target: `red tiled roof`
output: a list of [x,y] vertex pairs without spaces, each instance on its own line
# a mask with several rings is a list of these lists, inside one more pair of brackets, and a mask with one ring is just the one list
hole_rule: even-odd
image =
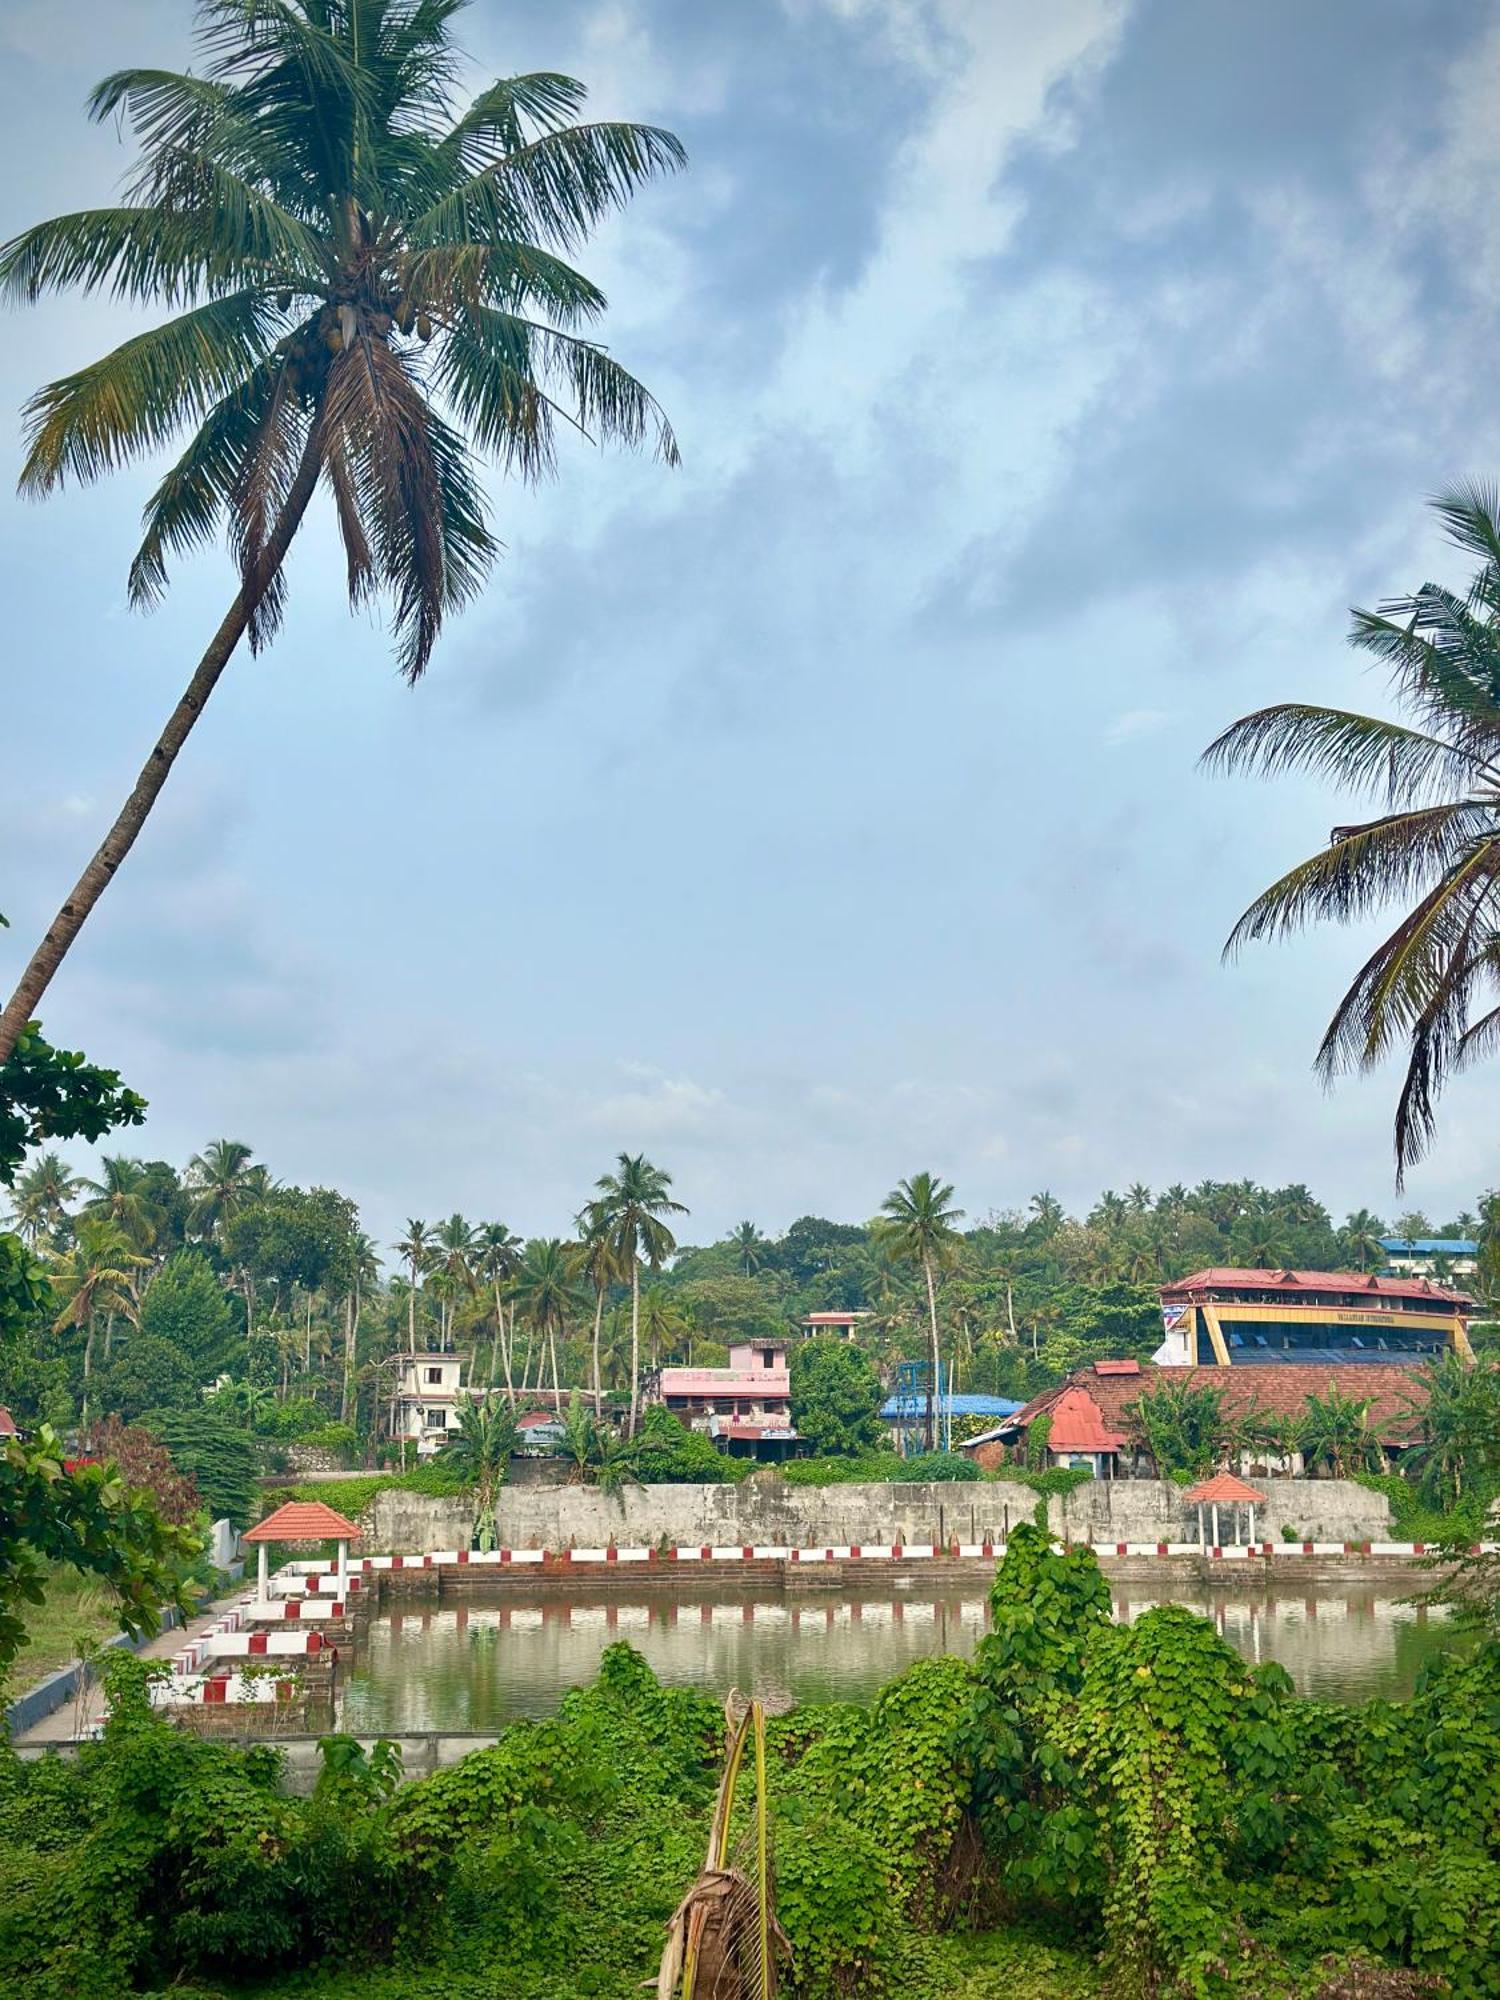
[[321,1502],[287,1502],[242,1536],[242,1540],[247,1543],[311,1540],[338,1540],[359,1539],[360,1531],[357,1525]]
[[1140,1361],[1133,1358],[1098,1360],[1093,1365],[1094,1373],[1099,1376],[1135,1376],[1140,1374]]
[[1339,1291],[1471,1307],[1476,1303],[1470,1295],[1425,1279],[1391,1278],[1363,1274],[1257,1268],[1211,1267],[1161,1286],[1162,1299],[1175,1302],[1213,1290],[1258,1290],[1328,1292]]
[[533,1410],[524,1413],[516,1420],[518,1429],[524,1429],[563,1421],[559,1413],[547,1410]]
[[1331,1387],[1356,1402],[1370,1404],[1370,1421],[1378,1437],[1402,1442],[1416,1429],[1427,1392],[1419,1374],[1411,1368],[1371,1363],[1332,1365],[1290,1363],[1223,1367],[1166,1367],[1144,1364],[1137,1376],[1098,1375],[1093,1369],[1081,1369],[1064,1384],[1040,1394],[1001,1427],[1009,1432],[1024,1431],[1037,1416],[1055,1408],[1062,1396],[1081,1395],[1093,1403],[1102,1428],[1130,1430],[1130,1410],[1140,1395],[1166,1382],[1183,1386],[1209,1386],[1223,1391],[1227,1410],[1241,1416],[1252,1408],[1264,1415],[1288,1417],[1302,1414],[1309,1395],[1326,1397]]
[[1098,1404],[1085,1388],[1066,1383],[1050,1411],[1051,1427],[1048,1437],[1048,1448],[1055,1451],[1113,1452],[1124,1448],[1125,1438],[1107,1427]]
[[1221,1473],[1188,1489],[1184,1495],[1186,1502],[1196,1504],[1263,1504],[1267,1496],[1229,1473]]

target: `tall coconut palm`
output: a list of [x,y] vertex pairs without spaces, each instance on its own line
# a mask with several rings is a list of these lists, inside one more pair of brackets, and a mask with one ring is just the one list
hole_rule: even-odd
[[[537,1335],[543,1358],[550,1349],[554,1408],[561,1408],[557,1342],[579,1300],[570,1245],[559,1239],[534,1239],[529,1242],[513,1283],[517,1309]],[[537,1382],[539,1388],[544,1368],[539,1360]]]
[[12,1197],[16,1228],[32,1251],[57,1240],[68,1222],[68,1205],[85,1184],[55,1152],[41,1154],[17,1182]]
[[149,1265],[149,1259],[138,1253],[119,1224],[105,1217],[80,1219],[72,1246],[61,1254],[48,1273],[53,1286],[63,1303],[54,1323],[58,1330],[71,1327],[84,1332],[82,1416],[87,1418],[94,1343],[99,1315],[122,1316],[135,1325],[139,1320],[138,1273]]
[[940,1347],[937,1302],[937,1277],[956,1257],[959,1238],[954,1226],[964,1212],[952,1205],[953,1186],[924,1171],[901,1182],[886,1198],[871,1235],[894,1260],[920,1267],[925,1285],[928,1309],[931,1371],[924,1429],[926,1450],[936,1447],[935,1398],[941,1391]]
[[450,1339],[455,1308],[464,1296],[472,1296],[478,1287],[473,1262],[476,1256],[478,1232],[460,1213],[455,1212],[436,1228],[433,1250],[435,1268],[447,1282],[442,1308],[441,1339],[445,1347]]
[[141,1161],[124,1156],[112,1156],[101,1159],[101,1179],[84,1179],[81,1185],[90,1192],[92,1199],[85,1204],[84,1212],[89,1215],[106,1217],[118,1224],[135,1247],[143,1251],[151,1249],[156,1237],[158,1220],[149,1197],[150,1180]]
[[396,1253],[408,1266],[409,1286],[407,1298],[408,1324],[408,1352],[416,1354],[416,1304],[419,1285],[433,1258],[433,1231],[423,1220],[407,1219],[405,1236],[393,1246]]
[[664,1219],[667,1215],[688,1213],[687,1208],[670,1197],[671,1176],[639,1155],[620,1153],[615,1173],[603,1175],[596,1184],[621,1270],[628,1274],[631,1288],[631,1394],[628,1434],[633,1438],[638,1427],[640,1400],[640,1268],[643,1261],[655,1272],[676,1247],[676,1240]]
[[492,1340],[488,1379],[491,1386],[496,1382],[496,1354],[502,1358],[507,1401],[513,1408],[517,1400],[512,1369],[512,1342],[506,1317],[505,1294],[519,1266],[523,1242],[502,1221],[480,1225],[474,1264],[477,1274],[492,1290],[496,1330]]
[[1386,1254],[1380,1239],[1386,1233],[1382,1220],[1364,1207],[1349,1214],[1339,1234],[1340,1254],[1361,1272],[1367,1272],[1374,1266],[1384,1263]]
[[575,1220],[579,1238],[572,1250],[571,1261],[574,1275],[589,1282],[594,1294],[591,1358],[593,1412],[596,1423],[602,1416],[601,1335],[604,1306],[609,1288],[624,1275],[617,1256],[608,1208],[602,1200],[588,1202]]
[[450,27],[464,0],[199,0],[200,72],[126,69],[97,86],[91,114],[131,124],[141,151],[125,203],[66,215],[27,230],[0,249],[0,291],[21,301],[66,288],[105,292],[176,315],[32,397],[22,490],[43,495],[71,476],[89,481],[192,430],[185,452],[152,493],[129,585],[137,605],[162,596],[169,560],[227,530],[240,587],[123,808],[30,961],[0,1021],[3,1061],[96,902],[134,843],[178,754],[242,636],[256,649],[274,634],[285,604],[284,559],[320,481],[327,485],[345,550],[351,603],[388,596],[398,659],[408,682],[421,678],[445,616],[477,590],[495,553],[473,453],[534,479],[553,466],[557,423],[677,458],[672,432],[650,395],[582,329],[598,323],[607,301],[565,258],[645,182],[684,163],[678,140],[647,125],[575,122],[586,93],[575,80],[545,73],[499,81],[459,108],[460,57]]
[[737,1225],[731,1233],[729,1241],[742,1272],[747,1277],[753,1276],[763,1263],[767,1247],[766,1239],[757,1225],[753,1221],[745,1220]]
[[243,1142],[220,1139],[209,1143],[202,1152],[191,1157],[184,1174],[184,1186],[190,1197],[189,1226],[198,1234],[217,1242],[227,1224],[248,1203],[264,1194],[268,1184],[265,1169],[254,1162],[253,1149]]
[[1500,649],[1500,493],[1478,485],[1458,489],[1434,503],[1451,542],[1480,565],[1464,593],[1431,582],[1372,611],[1355,609],[1349,642],[1387,667],[1402,722],[1314,704],[1283,703],[1257,711],[1232,724],[1203,754],[1209,769],[1313,773],[1374,797],[1383,809],[1375,817],[1333,828],[1328,847],[1291,870],[1253,901],[1229,935],[1228,955],[1250,940],[1281,937],[1315,921],[1361,921],[1394,903],[1402,914],[1337,1004],[1315,1062],[1325,1081],[1349,1070],[1370,1070],[1399,1047],[1407,1067],[1394,1118],[1397,1185],[1433,1138],[1438,1096],[1449,1075],[1500,1043]]
[[347,1273],[348,1289],[345,1299],[345,1348],[340,1400],[340,1422],[347,1422],[365,1298],[379,1284],[380,1266],[378,1251],[373,1239],[363,1231],[355,1231],[350,1240]]

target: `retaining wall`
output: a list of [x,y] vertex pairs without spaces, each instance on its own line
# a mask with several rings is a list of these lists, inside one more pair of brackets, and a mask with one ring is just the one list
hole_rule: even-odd
[[[507,1487],[496,1506],[497,1541],[512,1548],[620,1545],[820,1545],[1005,1541],[1012,1525],[1032,1518],[1037,1501],[1030,1489],[1013,1482],[856,1484],[798,1488],[758,1478],[733,1486],[633,1486],[612,1498],[586,1487]],[[1093,1483],[1047,1503],[1052,1532],[1078,1541],[1176,1543],[1198,1539],[1197,1515],[1174,1485],[1140,1480]],[[1350,1482],[1271,1479],[1259,1482],[1269,1499],[1257,1512],[1257,1534],[1277,1538],[1284,1523],[1298,1530],[1298,1538],[1322,1542],[1384,1540],[1391,1529],[1385,1497]],[[376,1494],[363,1519],[365,1548],[413,1554],[468,1544],[472,1516],[466,1501],[387,1490]],[[1228,1536],[1230,1523],[1221,1509],[1221,1531]]]

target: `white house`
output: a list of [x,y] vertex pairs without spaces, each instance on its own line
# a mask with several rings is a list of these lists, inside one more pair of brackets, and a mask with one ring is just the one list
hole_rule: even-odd
[[391,1438],[415,1445],[418,1457],[429,1457],[438,1451],[456,1422],[455,1407],[468,1392],[462,1381],[464,1357],[450,1352],[430,1352],[393,1357],[397,1375],[392,1396]]

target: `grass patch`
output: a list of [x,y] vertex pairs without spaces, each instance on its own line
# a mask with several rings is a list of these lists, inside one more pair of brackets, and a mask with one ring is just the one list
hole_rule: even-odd
[[13,1695],[80,1656],[80,1650],[90,1651],[121,1630],[115,1593],[105,1583],[65,1565],[54,1568],[48,1578],[45,1599],[40,1605],[24,1604],[19,1609],[26,1628],[25,1641],[10,1670],[6,1686]]

